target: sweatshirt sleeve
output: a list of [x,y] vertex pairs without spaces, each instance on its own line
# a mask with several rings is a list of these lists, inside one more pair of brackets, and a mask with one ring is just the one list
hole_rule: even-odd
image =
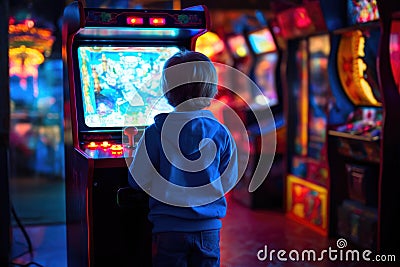
[[157,142],[153,140],[154,135],[149,127],[144,132],[142,137],[139,141],[135,151],[133,159],[131,165],[129,166],[128,181],[129,184],[132,188],[149,192],[150,190],[152,177],[158,174],[159,157],[158,150]]

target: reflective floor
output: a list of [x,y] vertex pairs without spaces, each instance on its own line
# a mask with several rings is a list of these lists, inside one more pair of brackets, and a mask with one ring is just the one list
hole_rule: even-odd
[[[364,261],[345,260],[344,253],[342,260],[338,260],[340,255],[336,245],[336,240],[330,240],[286,218],[281,211],[261,210],[251,210],[239,204],[235,200],[228,198],[229,207],[227,215],[224,219],[221,235],[221,267],[234,267],[271,266],[275,267],[288,266],[303,266],[307,267],[322,266],[332,267],[340,266],[363,267],[382,266],[387,267],[400,266],[399,261],[395,264],[385,263],[378,265],[375,261],[368,264]],[[27,266],[66,267],[66,229],[65,224],[56,224],[54,225],[39,225],[26,227],[28,233],[32,243],[33,251],[32,255],[28,252],[28,245],[20,229],[16,226],[13,232],[13,246],[12,253],[14,263]],[[300,253],[305,250],[310,251],[316,251],[318,257],[314,260],[296,261],[290,260],[289,255],[295,258],[295,251]],[[337,260],[331,260],[326,253],[323,261],[318,260],[321,250],[336,249]],[[287,252],[285,254],[278,254],[279,249]]]

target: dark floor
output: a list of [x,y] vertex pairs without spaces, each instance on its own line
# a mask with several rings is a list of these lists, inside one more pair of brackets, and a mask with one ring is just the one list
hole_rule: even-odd
[[[330,240],[295,222],[288,220],[280,211],[251,210],[243,206],[232,199],[228,198],[229,207],[227,216],[223,219],[223,226],[221,234],[221,251],[222,267],[242,267],[271,266],[275,267],[288,266],[303,266],[307,267],[324,266],[330,267],[345,266],[357,267],[372,266],[400,266],[399,264],[387,263],[379,265],[374,262],[368,265],[366,261],[331,261],[325,253],[325,261],[282,261],[278,260],[277,253],[273,254],[272,261],[268,259],[262,261],[257,258],[257,254],[262,258],[266,253],[258,252],[266,247],[269,256],[273,250],[284,250],[288,253],[293,250],[301,251],[305,249],[314,250],[318,253],[327,248],[337,249],[336,240]],[[51,225],[33,225],[26,227],[34,249],[32,256],[27,251],[28,247],[23,235],[19,228],[15,227],[13,233],[13,261],[21,266],[30,262],[37,263],[24,266],[66,267],[66,229],[65,224],[53,224]]]

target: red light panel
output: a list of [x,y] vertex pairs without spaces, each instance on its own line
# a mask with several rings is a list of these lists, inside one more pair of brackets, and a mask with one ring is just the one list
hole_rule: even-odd
[[150,25],[156,26],[165,25],[166,23],[166,22],[165,18],[157,17],[153,17],[155,18],[150,18],[149,21]]
[[309,17],[307,10],[304,8],[300,7],[296,9],[293,15],[294,15],[295,21],[295,25],[299,28],[307,28],[311,26],[312,22],[310,16]]
[[126,21],[128,25],[143,25],[143,18],[139,17],[127,17]]

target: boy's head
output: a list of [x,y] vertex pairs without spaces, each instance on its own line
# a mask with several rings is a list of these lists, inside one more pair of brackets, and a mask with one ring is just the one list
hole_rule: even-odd
[[217,87],[217,74],[214,65],[208,57],[201,53],[192,51],[185,50],[177,53],[167,60],[163,69],[161,81],[161,85],[166,98],[171,106],[181,110],[199,110],[209,106],[212,98],[214,98],[218,90]]

